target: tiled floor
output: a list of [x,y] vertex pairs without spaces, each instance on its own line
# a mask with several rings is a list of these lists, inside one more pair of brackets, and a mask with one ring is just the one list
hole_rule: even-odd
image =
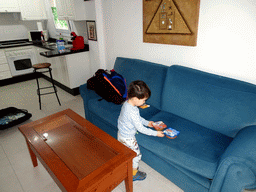
[[[0,131],[0,192],[59,192],[60,190],[39,161],[39,166],[33,168],[24,138],[19,131],[17,126]],[[33,80],[28,81],[16,84],[0,87],[0,109],[8,107],[16,107],[22,109],[27,109],[32,115],[31,119],[25,122],[26,123],[33,121],[52,114],[63,110],[69,108],[84,117],[84,112],[82,98],[79,96],[73,96],[66,92],[58,88],[58,93],[62,106],[59,106],[54,94],[43,96],[42,103],[42,110],[39,110],[38,99],[36,92],[36,81]],[[140,169],[148,174],[146,180],[134,182],[134,192],[179,192],[183,191],[146,164],[141,161]],[[124,181],[118,187],[113,190],[115,192],[121,192],[125,191]],[[51,85],[46,80],[41,79],[42,85]]]

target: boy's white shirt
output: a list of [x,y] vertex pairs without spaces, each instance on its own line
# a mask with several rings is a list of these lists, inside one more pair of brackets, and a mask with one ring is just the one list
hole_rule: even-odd
[[140,116],[140,114],[139,110],[137,106],[133,106],[126,101],[125,102],[122,107],[121,110],[118,120],[118,127],[119,133],[122,137],[127,138],[133,138],[135,135],[137,131],[147,135],[157,136],[157,131],[155,131],[151,129],[144,127],[147,126],[149,123],[150,122],[146,120]]

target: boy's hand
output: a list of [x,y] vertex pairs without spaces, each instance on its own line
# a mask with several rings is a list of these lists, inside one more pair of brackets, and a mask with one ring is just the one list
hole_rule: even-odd
[[148,127],[153,127],[153,123],[155,123],[153,121],[149,121]]
[[157,131],[157,136],[160,137],[164,137],[166,135],[162,132],[164,131]]

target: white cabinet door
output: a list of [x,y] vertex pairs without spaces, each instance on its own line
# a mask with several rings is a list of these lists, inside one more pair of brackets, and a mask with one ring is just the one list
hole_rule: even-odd
[[42,20],[47,19],[45,7],[45,5],[44,1],[40,0],[19,0],[20,4],[20,7],[22,20]]
[[[66,14],[69,20],[76,20],[76,14],[77,14],[74,8],[74,2],[75,4],[74,0],[65,0],[66,6]],[[81,6],[83,6],[82,4]]]
[[19,3],[18,5],[18,0],[0,0],[0,12],[20,12]]
[[57,0],[56,2],[58,17],[61,20],[75,20],[75,16],[74,1],[72,0]]
[[64,85],[68,87],[70,87],[69,76],[68,77],[67,65],[65,56],[60,56],[58,57],[48,58],[49,62],[51,63],[53,79]]
[[[66,86],[71,89],[76,88],[85,83],[92,75],[91,71],[90,62],[89,52],[84,52],[73,54],[49,58],[41,56],[39,58],[39,53],[45,51],[45,49],[41,48],[35,48],[38,62],[46,62],[51,64],[53,79]],[[50,77],[48,73],[43,73],[47,76]]]
[[5,72],[0,72],[0,80],[11,78],[12,76],[10,72],[11,71],[3,71]]
[[9,71],[10,71],[9,66],[8,64],[0,64],[0,72]]
[[12,77],[11,74],[10,70],[5,54],[4,50],[0,50],[0,80],[10,78]]
[[86,82],[92,75],[91,73],[90,62],[89,52],[83,52],[79,53],[67,55],[66,56],[66,62],[69,79],[70,87],[72,89],[78,87]]
[[7,63],[7,60],[5,55],[3,51],[0,51],[0,64],[4,64]]
[[84,0],[56,0],[56,3],[57,11],[59,19],[64,20],[86,20],[85,13],[85,5]]
[[[70,87],[69,78],[68,74],[66,61],[65,56],[57,56],[59,57],[46,58],[46,56],[44,61],[51,64],[52,71],[52,75],[53,79],[62,84],[68,87]],[[50,77],[49,73],[45,73],[43,74],[49,77]]]
[[66,20],[67,19],[66,8],[66,4],[64,0],[56,0],[56,6],[58,15],[58,19],[62,20]]
[[34,47],[34,51],[36,56],[37,63],[45,63],[46,61],[46,57],[40,55],[40,52],[45,52],[50,50],[42,48],[36,47]]

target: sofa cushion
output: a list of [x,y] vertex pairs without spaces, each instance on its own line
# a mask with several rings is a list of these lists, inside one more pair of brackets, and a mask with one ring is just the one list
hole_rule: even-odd
[[160,109],[161,105],[162,91],[165,79],[166,74],[168,67],[163,65],[141,60],[135,59],[131,59],[127,58],[117,57],[115,63],[114,69],[119,73],[126,79],[127,85],[128,86],[132,81],[139,80],[144,80],[151,90],[151,96],[148,100],[147,103],[159,109]]
[[256,115],[252,115],[256,113],[256,86],[251,84],[228,78],[219,76],[184,67],[180,66],[171,66],[168,70],[165,84],[163,92],[162,107],[163,110],[177,115],[203,126],[219,132],[228,136],[233,137],[236,135],[239,130],[248,125],[256,125]]
[[[117,105],[110,102],[108,102],[105,100],[100,100],[99,101],[100,97],[99,97],[89,100],[88,105],[89,110],[96,115],[97,115],[102,118],[109,123],[117,128],[117,120],[119,116],[121,109],[122,105]],[[144,109],[140,109],[140,114],[143,118],[148,119],[152,118],[155,115],[159,112],[160,112],[160,110],[152,106],[151,107]]]
[[175,129],[180,131],[180,135],[175,139],[169,139],[166,137],[162,138],[144,135],[145,134],[140,134],[136,135],[139,144],[148,150],[154,153],[164,160],[172,162],[195,173],[211,179],[213,178],[218,165],[218,161],[221,156],[230,143],[233,139],[222,134],[206,128],[187,120],[180,117],[164,111],[158,113],[153,117],[149,120],[158,121],[160,120],[167,124],[167,126]]
[[151,105],[150,107],[143,109],[139,108],[140,112],[140,116],[147,120],[151,118],[156,115],[156,114],[160,112],[160,110]]
[[99,100],[99,98],[97,98],[89,100],[88,105],[89,110],[93,113],[97,115],[106,121],[110,123],[116,127],[117,127],[117,120],[119,116],[121,110],[121,106],[123,105],[118,105],[114,104],[103,99],[104,100]]

